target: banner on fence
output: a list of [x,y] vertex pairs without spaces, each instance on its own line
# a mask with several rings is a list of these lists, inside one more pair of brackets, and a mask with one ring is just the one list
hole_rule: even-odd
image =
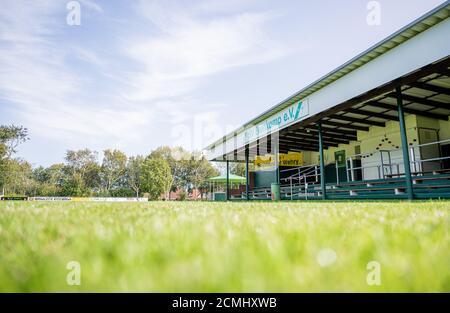
[[33,201],[71,201],[71,197],[42,197],[38,196],[36,197],[29,197],[28,200]]
[[89,198],[89,201],[94,202],[148,202],[148,198],[134,198],[116,197],[93,197]]
[[[300,152],[291,152],[287,153],[279,153],[279,166],[291,167],[295,167],[302,166],[304,163],[303,158],[303,154]],[[254,159],[255,170],[274,170],[275,166],[275,159],[273,154],[269,154],[262,156],[256,156],[255,161]]]
[[[43,197],[37,196],[39,197],[29,197],[28,200],[33,201],[65,201],[86,202],[148,202],[148,198],[136,198],[114,197]],[[10,199],[6,199],[4,200],[8,200]]]

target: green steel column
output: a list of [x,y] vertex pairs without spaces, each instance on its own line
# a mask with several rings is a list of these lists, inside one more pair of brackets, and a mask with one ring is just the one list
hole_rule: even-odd
[[403,109],[402,92],[401,87],[397,87],[396,90],[397,101],[398,113],[400,128],[400,132],[402,144],[402,149],[403,157],[405,172],[405,176],[407,192],[408,199],[411,200],[413,199],[413,190],[411,174],[410,166],[410,162],[408,149],[408,145],[406,129],[404,114]]
[[320,122],[317,126],[318,128],[319,145],[320,159],[320,167],[321,185],[322,197],[325,201],[326,197],[325,176],[325,167],[324,160],[323,145],[322,130]]
[[226,163],[226,201],[229,201],[229,160],[227,160]]
[[272,140],[276,141],[275,142],[275,144],[273,146],[274,150],[273,152],[275,160],[274,161],[275,167],[276,183],[279,184],[280,182],[279,163],[279,134],[277,134],[272,137]]
[[249,149],[250,148],[246,147],[245,152],[245,161],[246,165],[245,169],[246,179],[246,199],[248,202],[249,198]]

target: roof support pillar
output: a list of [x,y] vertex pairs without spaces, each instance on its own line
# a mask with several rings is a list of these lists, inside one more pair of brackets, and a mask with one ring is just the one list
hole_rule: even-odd
[[226,163],[226,201],[229,201],[230,196],[229,187],[229,160],[227,160]]
[[413,199],[413,190],[411,174],[409,154],[405,120],[403,108],[403,103],[401,87],[396,87],[396,91],[397,105],[398,113],[400,128],[400,132],[402,144],[402,149],[404,168],[405,174],[406,188],[408,199],[411,200]]
[[325,165],[324,160],[323,143],[322,132],[322,128],[320,123],[317,124],[318,132],[319,143],[320,163],[320,171],[321,183],[322,199],[325,200],[326,198],[326,194],[325,175]]
[[249,149],[248,144],[245,149],[245,166],[246,184],[246,199],[248,202],[249,198]]
[[272,152],[274,156],[275,172],[275,181],[278,185],[280,182],[279,161],[279,142],[280,144],[279,137],[279,133],[274,133],[271,138],[272,146]]

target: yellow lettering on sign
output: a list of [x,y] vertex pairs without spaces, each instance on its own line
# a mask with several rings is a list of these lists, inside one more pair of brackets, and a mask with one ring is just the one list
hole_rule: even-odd
[[304,165],[303,164],[303,154],[300,152],[290,152],[287,154],[280,154],[279,157],[280,157],[279,162],[280,160],[280,166],[292,166],[296,167]]
[[[296,167],[301,166],[304,164],[302,152],[290,152],[286,154],[282,153],[279,154],[279,165],[289,167],[289,166]],[[275,166],[275,160],[273,155],[267,155],[263,156],[256,156],[256,159],[254,160],[255,170],[267,170]]]

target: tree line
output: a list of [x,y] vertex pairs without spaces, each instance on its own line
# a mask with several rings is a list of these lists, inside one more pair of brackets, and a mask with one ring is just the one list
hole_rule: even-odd
[[130,197],[147,196],[151,199],[169,199],[171,191],[179,191],[182,196],[194,190],[198,190],[202,198],[208,187],[207,179],[218,174],[218,169],[214,167],[202,156],[198,153],[189,152],[180,147],[173,147],[163,146],[154,150],[148,155],[127,156],[124,152],[116,149],[104,149],[101,161],[98,152],[89,149],[73,150],[67,151],[63,162],[46,167],[40,166],[33,168],[31,164],[25,160],[14,157],[18,145],[28,140],[28,130],[21,126],[6,126],[0,125],[0,187],[5,195],[42,196],[77,196],[81,197],[94,196]]

